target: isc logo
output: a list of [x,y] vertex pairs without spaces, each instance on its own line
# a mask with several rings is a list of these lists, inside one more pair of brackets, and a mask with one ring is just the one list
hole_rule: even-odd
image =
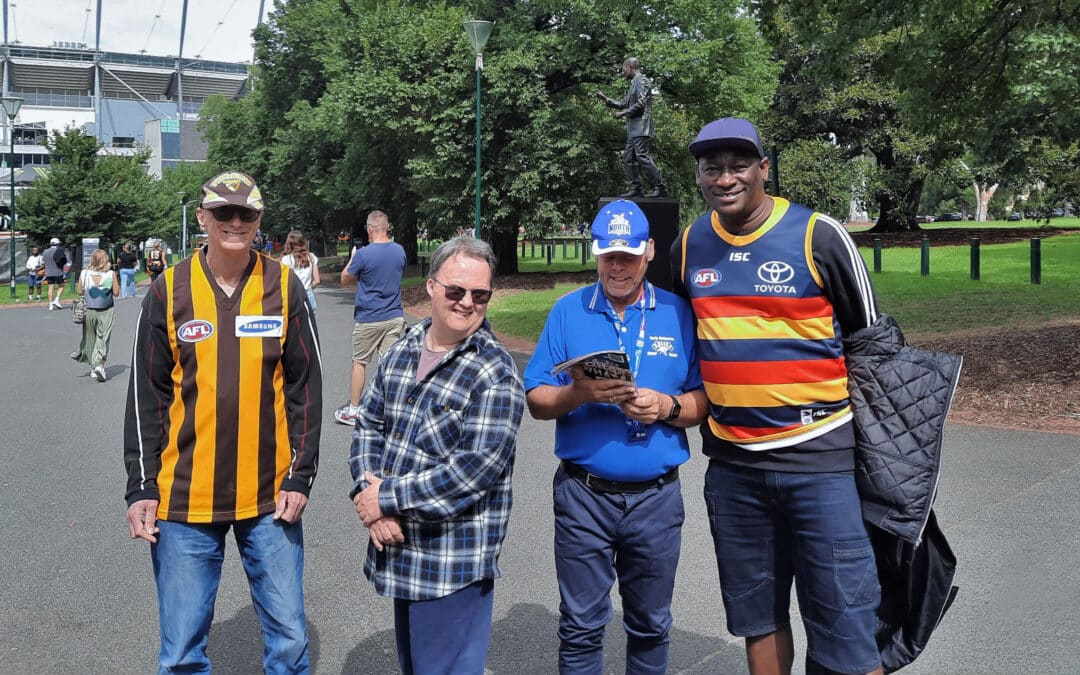
[[214,332],[214,326],[206,320],[191,320],[181,325],[177,330],[177,335],[180,341],[191,343],[196,343],[208,339]]
[[695,287],[702,288],[707,288],[715,285],[719,283],[721,279],[721,275],[719,271],[711,268],[706,268],[697,271],[692,278],[692,283]]

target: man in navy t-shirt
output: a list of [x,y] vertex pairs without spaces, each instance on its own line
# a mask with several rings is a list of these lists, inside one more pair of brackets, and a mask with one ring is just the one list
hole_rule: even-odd
[[376,354],[381,355],[403,335],[405,326],[401,295],[401,284],[406,264],[405,250],[389,238],[390,222],[383,211],[373,211],[368,215],[366,227],[370,241],[369,245],[355,250],[348,264],[341,274],[341,284],[357,282],[354,307],[353,352],[349,403],[334,411],[335,420],[342,424],[354,426],[365,381],[367,365]]

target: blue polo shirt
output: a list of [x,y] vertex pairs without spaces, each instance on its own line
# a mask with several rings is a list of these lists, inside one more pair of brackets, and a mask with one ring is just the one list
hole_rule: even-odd
[[[694,315],[687,301],[646,281],[643,300],[625,308],[622,332],[617,331],[616,319],[605,297],[600,283],[577,290],[559,299],[551,310],[536,348],[524,372],[526,392],[540,385],[563,386],[572,383],[569,373],[551,374],[552,368],[560,362],[599,350],[622,350],[628,354],[632,368],[635,360],[635,344],[645,321],[645,338],[635,382],[639,386],[674,395],[701,388],[702,384],[696,349]],[[617,405],[583,404],[556,420],[555,454],[560,458],[579,465],[595,475],[612,480],[637,481],[654,479],[689,460],[689,447],[685,430],[662,423],[646,425],[645,439],[629,441],[624,415]]]
[[403,316],[401,289],[402,278],[407,264],[405,251],[398,243],[390,242],[370,243],[357,251],[347,268],[347,272],[358,279],[354,309],[354,322],[359,323],[367,323],[383,321]]

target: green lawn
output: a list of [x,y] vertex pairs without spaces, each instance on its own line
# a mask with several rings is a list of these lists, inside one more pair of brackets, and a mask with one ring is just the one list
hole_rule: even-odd
[[[968,221],[949,221],[937,223],[925,223],[919,225],[920,229],[930,231],[942,229],[1001,229],[1036,230],[1045,225],[1045,220],[1036,221],[1029,219],[1018,221],[1012,221],[998,220],[982,222]],[[1053,229],[1080,229],[1080,217],[1071,216],[1069,217],[1059,217],[1050,219],[1049,227]],[[872,228],[872,224],[848,228],[850,232],[865,232]]]
[[[1042,284],[1030,284],[1030,246],[1028,242],[981,246],[980,282],[970,280],[970,250],[968,246],[933,247],[930,253],[930,276],[920,276],[920,248],[883,249],[881,273],[872,275],[881,311],[895,316],[907,335],[927,336],[988,327],[1032,325],[1060,318],[1080,318],[1080,236],[1080,232],[1042,240]],[[553,301],[575,287],[564,285],[546,291],[523,293],[493,301],[488,313],[496,330],[517,337],[536,341]],[[868,266],[872,266],[872,249],[861,249]]]

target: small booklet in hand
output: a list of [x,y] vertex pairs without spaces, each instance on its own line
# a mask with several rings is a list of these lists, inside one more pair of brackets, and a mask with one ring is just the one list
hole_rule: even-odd
[[564,361],[556,365],[552,370],[552,374],[557,374],[578,365],[587,376],[594,379],[614,379],[633,383],[633,375],[631,371],[627,354],[620,351],[598,351]]

